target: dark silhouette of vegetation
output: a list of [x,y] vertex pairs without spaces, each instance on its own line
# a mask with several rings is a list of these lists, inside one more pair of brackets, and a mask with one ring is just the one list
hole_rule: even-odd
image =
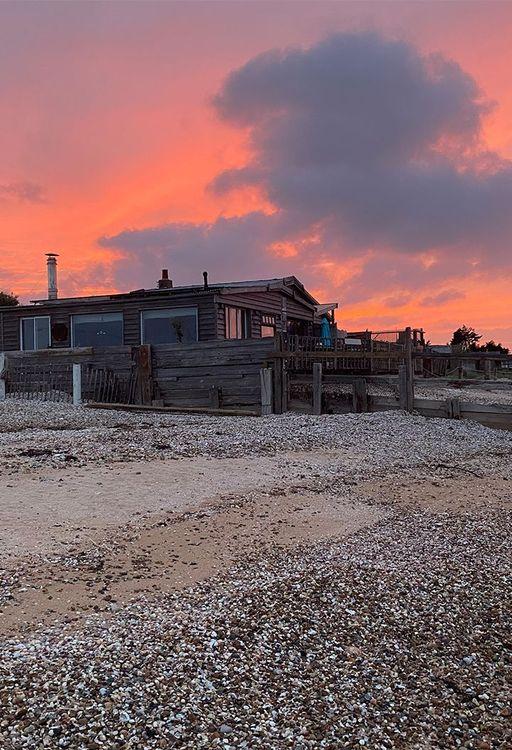
[[454,332],[450,344],[459,347],[462,351],[483,352],[494,352],[504,354],[509,354],[509,349],[491,339],[486,343],[481,345],[478,343],[482,336],[476,332],[474,328],[463,325]]
[[495,352],[503,354],[509,354],[509,348],[505,347],[500,343],[496,343],[493,339],[480,346],[476,347],[475,351],[488,352]]
[[15,306],[19,305],[18,297],[13,294],[2,291],[0,291],[0,306]]
[[454,331],[450,344],[459,347],[463,350],[469,350],[478,345],[478,341],[483,337],[477,333],[474,328],[463,325],[461,327]]

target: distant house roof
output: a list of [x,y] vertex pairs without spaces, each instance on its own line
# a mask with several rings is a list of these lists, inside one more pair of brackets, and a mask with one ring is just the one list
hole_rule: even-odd
[[428,345],[428,350],[439,353],[452,353],[452,349],[451,345]]

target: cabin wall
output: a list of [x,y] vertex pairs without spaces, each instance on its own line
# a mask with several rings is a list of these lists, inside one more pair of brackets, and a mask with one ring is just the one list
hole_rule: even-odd
[[0,351],[15,351],[21,349],[20,324],[21,318],[50,315],[51,325],[62,323],[68,327],[68,336],[64,341],[58,342],[52,339],[52,349],[65,349],[71,347],[71,315],[116,312],[123,312],[123,343],[127,346],[136,346],[140,344],[140,318],[142,310],[184,307],[198,307],[198,336],[200,341],[207,341],[216,338],[217,332],[216,312],[213,293],[203,293],[155,298],[113,299],[114,300],[59,302],[58,304],[22,306],[6,311],[2,311],[0,319]]
[[253,310],[251,335],[256,338],[260,337],[261,327],[261,314],[276,315],[277,331],[283,331],[285,326],[284,321],[288,318],[292,318],[309,321],[313,321],[313,312],[311,307],[297,299],[293,299],[278,291],[247,292],[223,294],[217,296],[217,338],[223,338],[225,330],[224,317],[224,306],[228,305],[245,309]]

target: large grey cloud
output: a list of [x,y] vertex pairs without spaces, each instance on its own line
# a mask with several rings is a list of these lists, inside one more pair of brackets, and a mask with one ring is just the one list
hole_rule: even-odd
[[[312,267],[313,252],[341,260],[350,255],[377,251],[399,279],[401,265],[410,266],[409,258],[427,252],[437,255],[436,269],[423,278],[470,272],[475,263],[491,265],[510,263],[508,247],[512,239],[512,163],[486,151],[481,142],[482,119],[490,108],[473,79],[454,62],[437,55],[423,57],[412,45],[366,34],[339,34],[308,48],[266,52],[231,73],[212,102],[221,119],[234,127],[246,129],[252,155],[246,168],[221,172],[209,187],[220,195],[250,184],[260,187],[276,208],[276,214],[253,213],[245,219],[221,219],[208,225],[172,224],[155,228],[129,230],[101,240],[101,245],[118,247],[142,258],[150,254],[170,255],[187,276],[198,262],[219,270],[220,275],[245,276],[270,267]],[[316,235],[316,250],[306,244],[293,259],[277,261],[264,250],[272,243],[302,236]],[[358,293],[361,280],[379,282],[370,268],[353,288]]]

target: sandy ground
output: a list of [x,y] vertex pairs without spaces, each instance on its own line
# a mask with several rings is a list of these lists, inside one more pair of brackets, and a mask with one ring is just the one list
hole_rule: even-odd
[[118,466],[68,470],[65,474],[53,471],[0,479],[2,530],[0,534],[0,561],[4,569],[4,598],[0,621],[0,633],[13,634],[63,619],[69,621],[91,611],[109,611],[142,592],[166,591],[189,585],[229,567],[238,557],[266,546],[288,546],[347,534],[381,519],[386,511],[349,496],[334,497],[317,490],[308,492],[304,485],[304,476],[321,475],[322,469],[333,462],[332,450],[313,455],[300,453],[250,459],[198,458],[164,462],[134,462]]
[[496,468],[482,476],[473,470],[441,464],[435,476],[418,481],[417,472],[398,481],[395,475],[354,483],[349,478],[341,484],[326,490],[325,481],[332,485],[333,467],[344,474],[352,459],[347,453],[331,450],[237,459],[205,457],[167,461],[133,462],[117,465],[37,472],[0,478],[1,513],[0,556],[4,584],[0,620],[0,634],[12,636],[60,622],[79,622],[83,616],[93,612],[111,613],[139,595],[181,589],[225,570],[244,555],[350,535],[359,529],[373,525],[397,509],[463,512],[469,509],[511,507],[512,481]]

